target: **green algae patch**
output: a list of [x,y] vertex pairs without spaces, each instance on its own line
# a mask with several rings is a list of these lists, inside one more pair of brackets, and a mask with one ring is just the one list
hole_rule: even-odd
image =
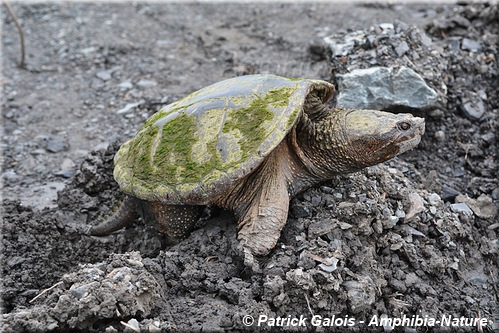
[[228,117],[223,128],[223,133],[229,133],[235,131],[240,133],[239,143],[242,153],[242,160],[246,161],[248,157],[252,156],[269,134],[268,132],[271,127],[265,126],[274,119],[275,115],[272,109],[285,107],[289,104],[289,99],[296,89],[288,87],[282,88],[270,89],[263,98],[257,95],[253,96],[251,103],[246,107],[235,109],[228,113]]

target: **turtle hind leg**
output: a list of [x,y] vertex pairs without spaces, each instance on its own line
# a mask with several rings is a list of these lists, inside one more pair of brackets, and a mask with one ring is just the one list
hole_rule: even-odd
[[199,219],[203,212],[204,206],[186,205],[168,205],[160,202],[144,201],[141,206],[142,210],[142,216],[145,221],[151,222],[155,225],[159,232],[163,234],[169,243],[175,243],[186,237],[192,230]]
[[131,225],[139,216],[137,212],[137,199],[127,196],[117,211],[110,217],[105,221],[95,226],[89,228],[86,233],[92,236],[105,236],[124,227]]

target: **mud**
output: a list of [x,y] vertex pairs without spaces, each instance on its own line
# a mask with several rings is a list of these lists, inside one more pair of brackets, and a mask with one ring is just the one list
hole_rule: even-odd
[[[329,332],[330,320],[340,331],[392,331],[387,324],[367,325],[375,318],[427,318],[425,324],[397,326],[393,332],[446,332],[493,331],[499,329],[498,296],[498,139],[497,69],[498,5],[426,5],[236,4],[157,4],[135,3],[107,4],[18,4],[12,4],[24,27],[28,47],[27,70],[17,68],[18,39],[12,19],[2,12],[3,73],[4,79],[3,119],[2,304],[3,332],[120,332],[284,330]],[[82,232],[114,210],[121,197],[112,176],[112,159],[120,144],[135,133],[143,121],[163,105],[222,78],[251,73],[272,73],[284,76],[322,78],[334,82],[334,75],[349,70],[343,59],[331,57],[321,39],[330,34],[345,35],[351,30],[364,30],[368,36],[378,33],[369,27],[393,22],[395,18],[429,35],[438,56],[412,39],[412,49],[436,62],[429,72],[428,62],[409,54],[402,60],[432,77],[424,77],[441,95],[441,108],[417,114],[426,118],[427,132],[418,148],[393,160],[355,174],[339,177],[301,194],[290,202],[290,216],[277,246],[267,257],[257,258],[262,272],[252,272],[238,255],[234,218],[227,212],[216,210],[200,221],[191,236],[175,246],[167,245],[151,226],[141,222],[106,237],[89,237]],[[382,40],[376,60],[387,65],[400,64],[388,41]],[[455,318],[486,319],[485,324],[431,324],[430,319]],[[304,326],[291,327],[268,320],[258,328],[258,319],[293,318],[305,318]],[[352,68],[367,67],[357,47],[346,63]],[[256,320],[249,327],[248,315]]]

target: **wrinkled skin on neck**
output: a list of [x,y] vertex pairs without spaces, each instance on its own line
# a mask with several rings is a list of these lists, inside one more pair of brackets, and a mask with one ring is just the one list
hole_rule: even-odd
[[381,163],[417,146],[424,131],[424,119],[415,117],[409,114],[396,114],[372,110],[325,109],[320,118],[314,114],[315,119],[311,119],[305,112],[294,134],[294,143],[297,154],[310,176],[318,181],[327,180],[339,174],[355,172],[367,167]]

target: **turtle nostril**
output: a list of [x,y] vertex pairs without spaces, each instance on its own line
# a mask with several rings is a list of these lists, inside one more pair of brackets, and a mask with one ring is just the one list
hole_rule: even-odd
[[408,122],[403,121],[403,122],[398,123],[399,130],[400,129],[404,131],[406,131],[410,129],[411,128],[411,124]]

